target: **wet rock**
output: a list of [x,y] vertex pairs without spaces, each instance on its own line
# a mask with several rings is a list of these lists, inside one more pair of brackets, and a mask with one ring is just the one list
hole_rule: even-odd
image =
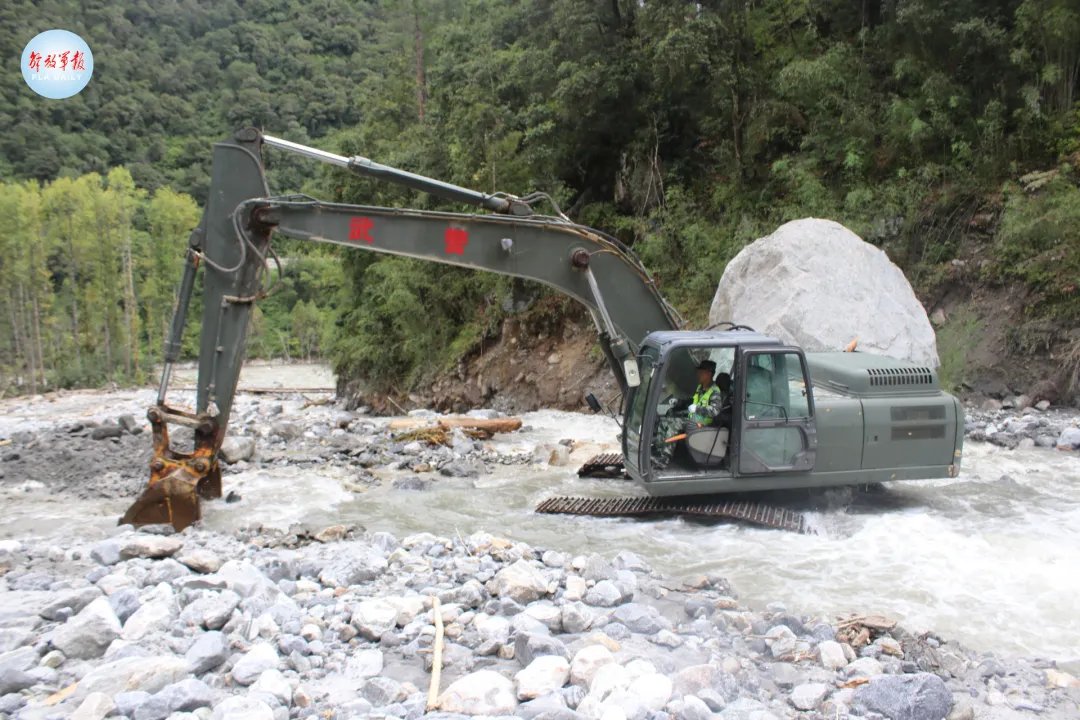
[[1056,444],[1058,449],[1065,450],[1080,450],[1080,428],[1076,427],[1068,427],[1063,429],[1058,438]]
[[551,636],[525,632],[517,633],[514,643],[515,657],[522,666],[529,666],[537,657],[552,655],[567,658],[568,654],[564,644]]
[[785,625],[776,625],[769,629],[765,634],[765,640],[770,652],[773,657],[780,657],[792,654],[795,650],[797,639],[795,634],[790,628]]
[[408,477],[395,479],[392,483],[392,487],[397,490],[416,491],[427,491],[433,484],[433,480],[424,479],[417,476],[410,476]]
[[213,691],[203,682],[192,677],[167,686],[143,702],[135,711],[134,720],[164,720],[175,712],[190,712],[202,707],[210,707],[213,701]]
[[138,558],[157,559],[169,557],[177,553],[183,546],[183,542],[180,538],[152,535],[138,535],[123,543],[120,549],[120,558],[125,559]]
[[446,464],[439,469],[439,473],[444,476],[460,478],[475,478],[480,476],[482,469],[470,463],[460,462],[455,461]]
[[129,414],[125,414],[118,417],[117,420],[118,424],[122,429],[131,434],[139,434],[142,430],[139,423],[133,415]]
[[254,456],[256,444],[254,438],[250,437],[231,437],[226,438],[223,442],[219,451],[219,457],[225,462],[229,464],[234,464],[243,461],[248,461]]
[[231,696],[214,707],[210,720],[275,720],[274,711],[264,702],[260,700],[243,696]]
[[473,715],[505,715],[514,713],[518,705],[512,681],[492,670],[481,670],[464,676],[453,683],[438,697],[439,708],[445,712]]
[[107,598],[99,597],[54,631],[52,639],[53,645],[70,658],[87,659],[100,657],[111,642],[121,635],[121,625]]
[[501,597],[506,597],[523,604],[531,602],[541,597],[547,593],[547,582],[542,574],[530,563],[524,560],[519,560],[511,565],[499,571],[488,585],[489,591]]
[[224,636],[221,632],[211,631],[199,635],[195,641],[185,654],[185,658],[189,664],[192,674],[200,675],[218,667],[229,658],[229,649]]
[[271,426],[271,433],[287,441],[299,438],[302,434],[302,428],[296,424],[288,421],[276,421]]
[[110,715],[116,709],[116,705],[111,697],[103,693],[97,692],[89,694],[70,716],[70,720],[102,720]]
[[238,660],[232,669],[232,678],[241,685],[252,685],[264,671],[277,667],[279,660],[278,653],[272,645],[264,642],[257,643]]
[[569,676],[570,666],[565,658],[557,655],[546,655],[535,659],[526,667],[515,675],[515,680],[517,691],[518,700],[531,700],[558,689],[565,685]]
[[855,690],[854,706],[864,712],[876,712],[892,720],[942,720],[948,716],[953,704],[953,697],[939,676],[929,673],[920,673],[911,675],[893,675],[876,678]]
[[118,438],[122,436],[124,432],[123,428],[117,425],[102,425],[91,430],[91,438],[95,440],[101,440],[113,438]]
[[821,704],[829,692],[829,686],[823,683],[805,683],[794,688],[789,699],[791,704],[796,708],[803,711],[807,711],[816,710]]

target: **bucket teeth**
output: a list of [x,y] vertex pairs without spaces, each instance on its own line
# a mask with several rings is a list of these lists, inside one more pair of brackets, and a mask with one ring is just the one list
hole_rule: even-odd
[[[162,406],[156,406],[147,413],[153,429],[154,455],[150,465],[151,474],[148,485],[140,496],[127,510],[118,523],[139,526],[151,524],[171,524],[178,532],[201,518],[200,498],[213,499],[221,497],[221,473],[216,457],[217,422],[211,417],[197,415]],[[181,452],[173,450],[170,445],[167,424],[170,420],[193,427],[196,432],[193,452]]]

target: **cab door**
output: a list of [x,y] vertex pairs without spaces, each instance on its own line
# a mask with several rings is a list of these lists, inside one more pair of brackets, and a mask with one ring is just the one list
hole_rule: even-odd
[[743,349],[740,354],[736,390],[738,420],[737,455],[737,474],[742,475],[759,475],[771,473],[811,471],[816,459],[817,441],[812,391],[804,355],[797,347],[774,348],[765,350]]

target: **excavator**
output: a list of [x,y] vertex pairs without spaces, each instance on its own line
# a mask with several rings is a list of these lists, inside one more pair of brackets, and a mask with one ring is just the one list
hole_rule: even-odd
[[[200,499],[217,499],[223,493],[218,453],[225,437],[240,373],[251,314],[278,259],[271,242],[274,235],[497,273],[542,283],[584,304],[595,323],[599,344],[621,391],[621,453],[595,457],[581,471],[616,472],[634,481],[645,493],[611,499],[549,498],[537,511],[599,515],[638,515],[658,512],[721,516],[800,531],[803,520],[791,511],[740,499],[759,491],[875,484],[891,481],[956,477],[960,465],[965,417],[958,400],[940,389],[936,369],[864,352],[807,352],[741,325],[726,322],[703,330],[686,329],[680,316],[659,292],[655,281],[630,248],[608,234],[570,221],[547,194],[486,194],[374,162],[362,156],[345,157],[278,138],[249,127],[214,145],[209,196],[200,222],[190,235],[174,314],[165,344],[162,376],[155,404],[147,411],[154,441],[148,485],[119,522],[137,525],[167,523],[180,530],[201,518]],[[291,153],[488,212],[472,214],[333,203],[298,194],[272,195],[266,183],[262,154],[265,148]],[[198,270],[203,272],[201,329],[195,409],[175,408],[165,402],[171,373],[181,354],[181,342]],[[729,385],[721,424],[686,423],[669,436],[667,419],[684,417],[700,366],[717,367]],[[194,434],[190,449],[172,447],[170,426],[189,427]],[[603,408],[593,395],[585,398],[594,412]],[[553,214],[541,214],[540,205],[552,207]]]

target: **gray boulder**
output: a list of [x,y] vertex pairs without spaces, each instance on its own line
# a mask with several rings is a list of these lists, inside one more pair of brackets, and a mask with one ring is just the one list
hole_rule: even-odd
[[1080,450],[1080,428],[1076,427],[1065,427],[1062,431],[1057,440],[1056,444],[1059,449],[1070,450]]
[[135,711],[134,720],[164,720],[175,712],[190,712],[202,707],[210,707],[213,701],[213,691],[203,682],[192,677],[167,686],[140,704]]
[[952,708],[953,697],[943,681],[936,675],[929,673],[881,676],[858,688],[854,698],[854,706],[864,712],[876,712],[891,720],[942,720],[948,716]]
[[137,535],[126,541],[120,549],[120,555],[122,559],[139,558],[158,559],[171,556],[183,547],[183,541],[178,538],[158,535]]
[[902,272],[884,253],[835,221],[807,218],[784,224],[773,233],[749,244],[728,264],[721,279],[709,313],[709,322],[734,321],[810,351],[839,351],[857,337],[859,350],[903,359],[934,368],[939,366],[935,333],[925,311]]
[[261,642],[256,644],[238,660],[232,670],[233,679],[238,683],[245,686],[253,684],[265,670],[276,668],[279,662],[279,656],[273,645]]
[[618,607],[612,614],[612,618],[626,626],[630,630],[635,633],[651,635],[661,630],[670,628],[670,623],[658,613],[655,607],[638,603],[631,603]]
[[47,620],[60,620],[60,611],[67,607],[73,613],[77,613],[84,609],[88,604],[102,595],[101,590],[94,586],[90,586],[73,590],[65,591],[41,609],[40,615]]
[[514,644],[515,652],[514,656],[522,666],[529,666],[537,657],[552,655],[564,658],[569,657],[566,647],[562,642],[548,635],[521,632],[517,634]]
[[5,695],[9,693],[16,693],[32,686],[36,683],[36,679],[31,675],[20,669],[11,668],[0,671],[0,695]]
[[541,597],[547,593],[547,582],[544,577],[534,565],[524,560],[520,560],[504,568],[498,572],[489,584],[489,589],[492,593],[501,597],[506,597],[523,604],[531,602]]
[[227,437],[223,442],[219,451],[219,455],[223,461],[229,464],[234,464],[238,462],[250,460],[253,456],[255,451],[255,439],[251,437]]
[[243,696],[233,696],[226,699],[214,707],[210,720],[274,720],[274,713],[270,706],[260,700]]
[[128,657],[94,667],[80,680],[75,693],[75,698],[80,700],[92,692],[100,692],[114,697],[119,693],[139,690],[149,693],[155,693],[167,685],[183,679],[188,674],[188,663],[182,658],[166,655],[141,657]]
[[357,548],[349,552],[343,552],[335,555],[319,574],[319,581],[329,587],[345,587],[371,581],[379,577],[388,567],[386,559],[379,553],[370,549]]
[[121,635],[121,627],[120,622],[106,597],[99,597],[54,631],[52,638],[53,645],[70,658],[87,659],[101,657],[111,642]]
[[224,636],[221,632],[213,631],[201,634],[187,651],[185,658],[189,664],[193,674],[198,675],[215,669],[227,660],[229,656],[229,649]]

